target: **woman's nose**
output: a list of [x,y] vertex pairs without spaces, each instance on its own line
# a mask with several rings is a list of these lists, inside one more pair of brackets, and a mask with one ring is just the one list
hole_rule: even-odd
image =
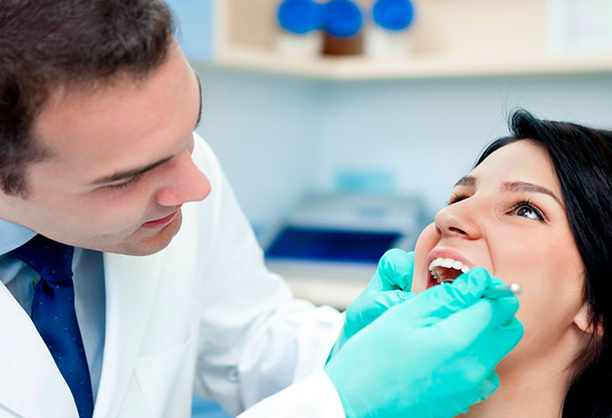
[[194,163],[191,157],[191,153],[185,151],[177,160],[168,174],[166,185],[156,193],[155,199],[158,204],[169,207],[176,206],[192,201],[199,201],[205,199],[211,191],[211,186],[209,180],[199,169]]
[[481,238],[482,234],[477,207],[477,202],[472,202],[469,198],[464,200],[448,205],[437,213],[435,219],[435,224],[436,228],[443,238],[445,236],[452,237],[457,237],[469,239],[476,239]]

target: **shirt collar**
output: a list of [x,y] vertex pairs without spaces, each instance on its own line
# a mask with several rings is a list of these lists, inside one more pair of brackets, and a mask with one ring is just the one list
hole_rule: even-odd
[[5,254],[24,244],[36,235],[37,233],[24,226],[13,223],[0,219],[0,255]]

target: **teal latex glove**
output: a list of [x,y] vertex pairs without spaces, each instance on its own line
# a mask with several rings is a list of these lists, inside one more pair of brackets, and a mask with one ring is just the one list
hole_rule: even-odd
[[489,275],[483,268],[476,268],[456,279],[453,283],[435,286],[407,301],[389,309],[371,324],[350,338],[324,368],[334,385],[342,401],[347,418],[379,417],[450,418],[466,412],[471,405],[490,396],[499,386],[499,378],[493,369],[501,359],[511,351],[523,336],[523,327],[514,315],[519,307],[518,299],[513,296],[490,300],[483,297],[484,290],[504,284],[501,280]]
[[378,264],[377,270],[366,288],[348,307],[345,314],[345,322],[338,338],[328,357],[328,363],[337,353],[347,340],[376,319],[391,307],[412,298],[414,294],[410,292],[412,284],[414,257],[414,252],[408,253],[399,249],[391,249],[382,256]]

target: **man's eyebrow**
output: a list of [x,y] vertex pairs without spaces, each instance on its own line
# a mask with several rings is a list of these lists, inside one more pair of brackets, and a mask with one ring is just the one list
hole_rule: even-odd
[[91,185],[100,185],[108,183],[113,183],[122,180],[128,179],[145,173],[152,170],[161,165],[167,162],[174,157],[171,156],[155,162],[146,166],[134,169],[118,172],[108,176],[102,177],[92,182]]
[[504,182],[502,188],[506,190],[518,192],[539,193],[548,195],[551,197],[564,209],[564,205],[560,199],[550,190],[542,186],[535,184],[527,182]]
[[198,83],[199,93],[199,106],[198,117],[195,125],[194,130],[199,126],[201,120],[202,114],[203,101],[202,98],[202,90],[201,81],[197,73],[194,72],[195,75]]
[[466,175],[460,179],[455,183],[455,187],[460,186],[470,187],[474,187],[476,183],[476,178],[472,176],[468,175]]

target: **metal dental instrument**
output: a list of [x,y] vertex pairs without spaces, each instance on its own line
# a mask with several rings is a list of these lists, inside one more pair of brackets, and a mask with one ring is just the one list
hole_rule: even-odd
[[491,299],[496,299],[502,297],[506,297],[512,294],[519,296],[522,292],[522,287],[516,283],[511,283],[513,284],[486,289],[482,296]]
[[[493,288],[489,288],[483,293],[483,297],[490,299],[497,299],[497,298],[510,296],[510,292],[511,293],[517,296],[522,295],[522,287],[516,283],[511,283],[513,284],[495,287]],[[441,283],[450,283],[454,280],[450,279],[446,279]]]

